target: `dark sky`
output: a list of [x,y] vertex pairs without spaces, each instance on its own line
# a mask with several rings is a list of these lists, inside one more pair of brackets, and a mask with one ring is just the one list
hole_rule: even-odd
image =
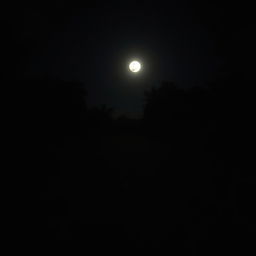
[[[97,7],[75,8],[62,2],[56,2],[50,6],[44,5],[27,8],[20,6],[2,8],[2,16],[11,32],[13,43],[14,53],[19,55],[17,74],[25,77],[46,75],[66,80],[72,79],[82,81],[88,90],[88,99],[90,105],[105,103],[116,108],[118,112],[137,112],[142,108],[143,91],[150,86],[158,84],[162,80],[176,81],[177,85],[185,87],[195,85],[201,85],[214,79],[222,73],[239,70],[247,73],[248,77],[253,72],[248,55],[252,56],[254,22],[252,21],[253,13],[248,7],[233,3],[224,5],[222,0],[219,4],[215,1],[192,1],[178,0],[163,4],[157,1],[153,2],[128,1],[119,5],[109,3],[104,6],[99,3]],[[143,72],[134,76],[127,71],[127,63],[134,58],[140,59],[144,67]]]

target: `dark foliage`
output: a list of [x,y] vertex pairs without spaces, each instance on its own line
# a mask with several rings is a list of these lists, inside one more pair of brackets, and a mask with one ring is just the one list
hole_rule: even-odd
[[211,248],[230,250],[230,246],[242,249],[251,243],[255,225],[253,207],[250,206],[254,199],[255,173],[247,169],[244,159],[245,149],[243,139],[246,132],[246,121],[249,114],[249,93],[239,85],[246,83],[241,78],[217,82],[205,88],[196,87],[186,90],[177,88],[173,83],[165,82],[158,88],[153,88],[145,93],[144,120],[132,120],[124,116],[112,119],[113,110],[103,105],[89,110],[86,103],[86,91],[81,83],[47,80],[19,81],[22,91],[15,115],[20,134],[23,139],[17,150],[20,156],[14,175],[17,182],[13,193],[18,197],[21,220],[23,227],[21,236],[27,239],[33,239],[46,243],[59,240],[68,240],[91,247],[143,249],[157,248],[166,250],[201,251]]

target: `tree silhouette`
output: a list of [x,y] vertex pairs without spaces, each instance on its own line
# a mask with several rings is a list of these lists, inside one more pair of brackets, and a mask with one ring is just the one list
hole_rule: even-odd
[[102,105],[90,108],[88,112],[88,119],[91,130],[91,132],[95,133],[95,135],[99,136],[99,137],[109,131],[112,124],[113,119],[113,115],[114,109],[104,104],[102,104]]
[[184,104],[185,98],[184,90],[178,88],[171,82],[163,81],[159,88],[153,88],[150,90],[145,92],[144,120],[150,130],[155,131],[166,131],[167,133],[175,130],[175,126],[179,123],[176,121],[184,119],[184,115],[186,114],[186,105]]

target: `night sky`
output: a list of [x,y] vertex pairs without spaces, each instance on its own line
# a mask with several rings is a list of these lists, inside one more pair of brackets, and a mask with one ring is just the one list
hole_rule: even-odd
[[[4,197],[8,204],[7,236],[13,244],[13,237],[24,245],[39,240],[42,244],[38,248],[45,248],[49,241],[70,240],[81,245],[82,250],[97,249],[126,251],[129,247],[133,254],[138,248],[165,249],[171,252],[184,250],[184,255],[212,250],[217,253],[225,251],[234,254],[239,247],[243,255],[255,249],[256,212],[254,204],[256,196],[256,176],[251,164],[253,140],[255,136],[254,122],[255,52],[255,9],[245,1],[237,2],[207,0],[139,1],[99,2],[93,1],[93,5],[82,6],[54,0],[49,4],[40,0],[26,8],[22,0],[19,5],[8,3],[0,7],[0,36],[1,90],[10,89],[10,93],[2,93],[2,98],[7,100],[3,107],[4,116],[10,117],[3,124],[8,127],[8,133],[4,132],[8,144],[4,151],[11,154],[3,173],[11,177],[5,178]],[[135,74],[129,71],[128,64],[135,59],[142,63],[142,71]]]
[[[92,105],[105,104],[115,108],[117,112],[124,113],[138,114],[142,111],[143,97],[143,91],[149,87],[157,85],[164,80],[174,81],[180,87],[190,87],[196,85],[204,86],[206,83],[230,72],[245,72],[248,77],[253,73],[253,67],[248,64],[253,55],[253,17],[249,7],[245,8],[238,4],[225,4],[212,1],[170,1],[166,4],[139,1],[122,4],[100,4],[96,7],[74,8],[67,4],[55,2],[50,7],[45,4],[29,8],[18,6],[14,8],[9,6],[2,10],[2,16],[9,27],[14,47],[10,50],[17,60],[16,65],[16,72],[18,77],[39,77],[46,76],[66,80],[77,80],[83,82],[88,91],[88,103]],[[134,57],[142,61],[143,71],[135,76],[128,71],[127,65]]]

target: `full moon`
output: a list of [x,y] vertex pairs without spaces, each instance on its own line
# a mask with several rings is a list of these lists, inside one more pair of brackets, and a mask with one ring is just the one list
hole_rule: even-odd
[[140,71],[141,69],[141,64],[137,61],[133,61],[129,64],[129,68],[131,72],[135,72],[135,73]]

